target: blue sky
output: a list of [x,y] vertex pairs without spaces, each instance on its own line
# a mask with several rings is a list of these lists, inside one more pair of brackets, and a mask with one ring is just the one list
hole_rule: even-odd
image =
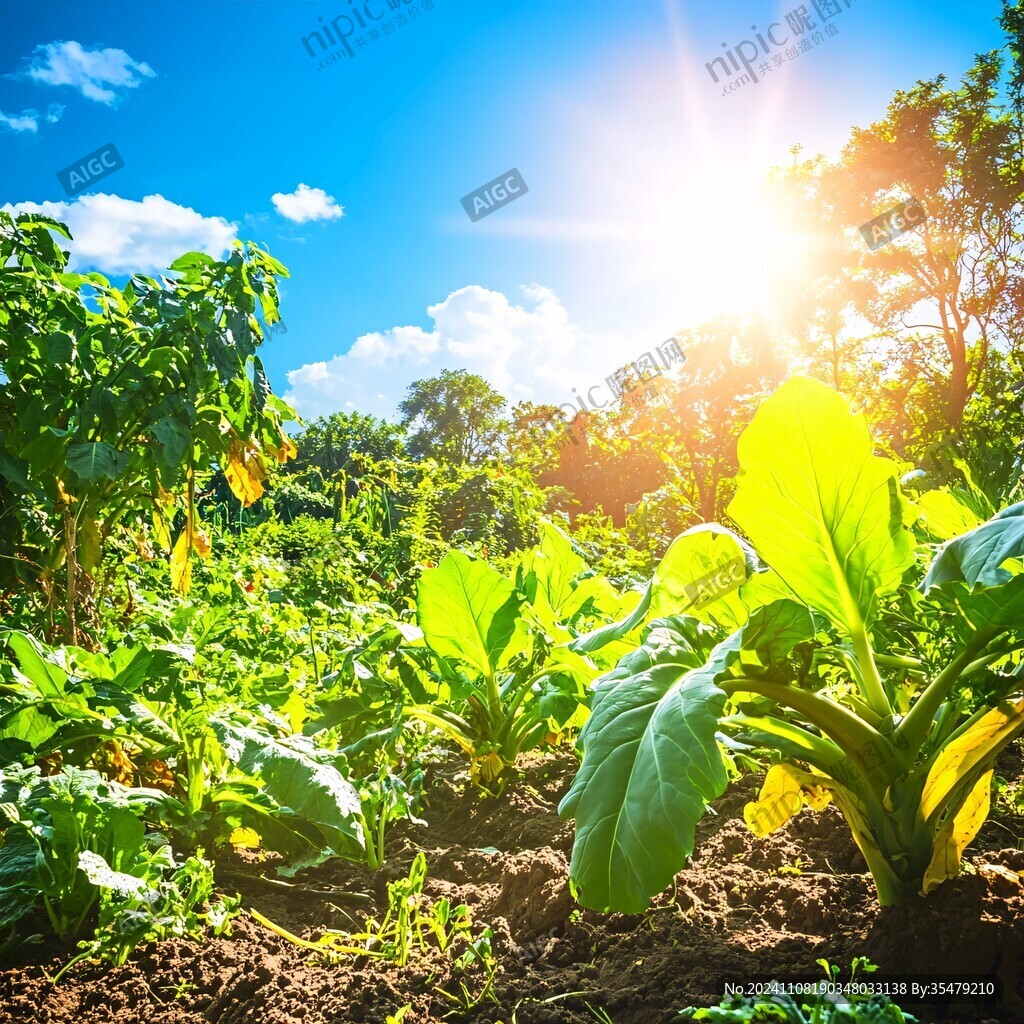
[[[788,162],[792,144],[834,155],[853,127],[880,118],[893,93],[941,72],[956,81],[977,52],[1001,46],[998,1],[855,0],[823,26],[811,0],[805,6],[821,39],[791,59],[785,53],[799,38],[785,16],[802,4],[744,0],[518,0],[415,0],[416,15],[400,0],[224,0],[165,0],[160,4],[48,1],[33,8],[7,0],[0,48],[0,205],[38,204],[73,227],[75,262],[123,283],[129,271],[158,272],[183,251],[200,247],[218,256],[235,236],[265,243],[292,273],[282,286],[285,333],[269,339],[262,353],[274,385],[307,417],[345,408],[392,416],[410,381],[462,366],[484,375],[510,398],[565,402],[688,324],[765,301],[785,231],[758,200],[757,187],[769,165]],[[780,56],[783,64],[724,95],[704,66],[724,51],[747,53],[774,23],[775,45],[754,66]],[[126,166],[69,200],[55,172],[112,141]],[[514,167],[530,192],[474,224],[460,205],[461,197]],[[302,39],[331,21],[350,34],[353,56],[310,56]],[[379,20],[360,29],[349,11],[352,4]]]

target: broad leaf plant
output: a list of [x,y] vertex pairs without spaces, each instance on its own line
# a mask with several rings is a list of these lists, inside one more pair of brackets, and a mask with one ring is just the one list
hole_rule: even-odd
[[[962,854],[987,817],[994,759],[1024,728],[1021,664],[1024,632],[1024,503],[978,523],[950,491],[938,490],[916,506],[901,493],[899,464],[875,453],[866,419],[829,386],[796,376],[765,400],[739,441],[740,472],[729,515],[746,539],[718,526],[697,527],[676,539],[632,617],[576,641],[578,651],[632,640],[632,649],[594,687],[592,713],[581,734],[583,762],[560,811],[577,822],[571,876],[581,902],[596,909],[638,912],[666,886],[694,850],[695,824],[727,786],[726,750],[759,751],[770,763],[760,797],[745,807],[745,820],[757,835],[777,830],[806,804],[817,809],[832,801],[842,812],[874,878],[880,903],[887,906],[930,891],[958,873]],[[710,598],[692,582],[742,557],[745,570]],[[948,525],[968,522],[970,529],[950,537]]]

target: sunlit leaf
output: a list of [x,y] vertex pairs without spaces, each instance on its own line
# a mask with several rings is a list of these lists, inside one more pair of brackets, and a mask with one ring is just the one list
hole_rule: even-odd
[[825,785],[830,781],[786,763],[771,766],[767,773],[758,798],[746,804],[743,811],[744,819],[752,832],[758,836],[765,836],[782,827],[806,804],[815,810],[821,810],[830,802],[831,796]]
[[254,829],[247,827],[236,827],[231,833],[229,837],[229,842],[234,848],[251,849],[257,849],[260,847],[261,839],[259,835]]
[[751,540],[759,555],[807,605],[828,615],[833,622],[851,632],[871,617],[878,595],[892,592],[914,560],[914,537],[904,526],[903,500],[898,487],[898,465],[874,454],[874,446],[864,413],[853,413],[846,399],[826,385],[803,376],[789,379],[763,402],[738,443],[740,471],[729,513]]
[[994,771],[989,771],[981,777],[971,791],[955,816],[940,829],[936,836],[932,857],[923,879],[922,893],[926,895],[935,889],[944,881],[958,876],[963,851],[975,837],[987,818],[990,805],[991,782]]
[[954,494],[947,489],[943,488],[925,492],[918,497],[915,502],[919,509],[925,526],[930,534],[942,541],[946,541],[972,530],[983,522]]
[[485,562],[470,557],[459,551],[450,551],[438,567],[424,572],[420,580],[417,598],[417,616],[427,644],[442,657],[464,661],[486,676],[492,675],[514,632],[518,613],[518,602],[513,585],[508,579]]
[[226,463],[223,468],[226,479],[232,491],[245,508],[250,506],[264,494],[263,481],[266,477],[266,472],[261,463],[259,455],[252,444],[244,444],[237,438],[231,442],[226,458]]
[[931,819],[934,813],[942,809],[964,779],[980,765],[992,757],[1015,736],[1024,731],[1024,699],[1015,704],[1005,703],[989,711],[968,729],[948,743],[937,756],[927,775],[921,798],[921,815],[926,820]]

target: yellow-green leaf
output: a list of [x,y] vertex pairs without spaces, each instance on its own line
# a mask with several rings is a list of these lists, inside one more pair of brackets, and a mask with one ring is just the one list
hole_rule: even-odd
[[940,812],[963,779],[981,763],[999,750],[1003,745],[1024,728],[1024,700],[1014,704],[1006,702],[991,710],[961,735],[952,741],[939,753],[930,769],[922,792],[921,813],[925,820],[930,820],[935,812]]
[[191,583],[191,555],[193,551],[201,558],[208,557],[212,549],[212,543],[209,534],[205,531],[197,529],[193,520],[188,519],[172,550],[170,564],[172,589],[183,596],[188,593]]
[[188,593],[191,583],[191,573],[189,528],[186,524],[173,547],[170,560],[171,584],[174,591],[183,595]]
[[747,803],[744,808],[744,819],[752,832],[759,837],[767,835],[781,828],[807,804],[815,810],[821,810],[830,802],[831,796],[826,786],[830,780],[814,775],[788,763],[774,765],[769,769],[757,800]]
[[261,837],[256,831],[248,827],[236,827],[232,832],[229,839],[230,844],[236,848],[245,848],[258,849],[261,843]]
[[926,528],[931,535],[942,541],[946,541],[979,527],[984,522],[951,492],[945,488],[924,492],[916,501]]
[[924,875],[922,893],[927,895],[945,881],[958,875],[963,851],[975,837],[986,819],[989,811],[992,770],[980,778],[957,813],[936,835],[931,861]]
[[761,406],[737,443],[740,467],[736,494],[728,510],[762,557],[804,603],[828,615],[835,624],[854,634],[869,619],[878,595],[893,591],[914,561],[914,538],[904,525],[904,500],[899,492],[897,463],[874,455],[874,446],[864,413],[854,413],[844,397],[823,383],[804,377],[793,377],[777,389]]

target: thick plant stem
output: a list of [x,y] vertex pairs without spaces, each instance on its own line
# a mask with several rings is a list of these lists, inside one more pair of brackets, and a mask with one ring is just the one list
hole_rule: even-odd
[[860,668],[864,699],[870,708],[877,714],[884,718],[892,715],[892,708],[885,690],[876,664],[873,650],[865,627],[860,624],[853,630],[852,637],[853,647]]
[[815,726],[820,729],[843,750],[868,782],[871,776],[864,763],[863,751],[869,748],[889,752],[890,745],[887,739],[852,712],[840,705],[797,687],[750,678],[730,680],[719,685],[726,693],[749,692],[759,694],[781,705],[796,710]]

